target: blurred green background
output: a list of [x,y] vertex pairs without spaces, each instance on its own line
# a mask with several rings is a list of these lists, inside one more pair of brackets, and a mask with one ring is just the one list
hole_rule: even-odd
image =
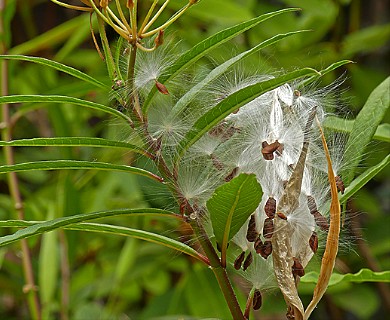
[[[107,235],[67,231],[56,231],[29,240],[39,292],[47,316],[57,319],[190,319],[212,317],[229,320],[229,311],[211,272],[189,258],[159,246],[133,239]],[[213,51],[209,57],[200,63],[216,63],[245,50],[274,35],[307,28],[312,32],[291,37],[248,58],[241,68],[266,73],[306,66],[320,69],[344,58],[355,61],[324,78],[322,85],[327,85],[342,75],[345,79],[338,100],[351,119],[356,115],[373,89],[390,74],[390,3],[385,0],[364,1],[354,0],[292,0],[288,1],[222,0],[202,0],[172,26],[168,32],[178,44],[177,50],[184,50],[220,30],[270,11],[287,7],[301,7],[301,12],[282,15],[261,24],[223,47]],[[143,179],[115,172],[77,171],[67,172],[44,172],[19,173],[27,220],[39,220],[109,209],[156,206],[165,208],[170,204],[165,191]],[[11,25],[3,34],[10,54],[22,54],[46,57],[80,69],[106,83],[110,83],[105,68],[94,47],[89,31],[89,15],[62,8],[46,0],[6,1],[5,18]],[[348,203],[341,247],[335,271],[354,273],[365,267],[378,271],[390,270],[390,168],[386,168]],[[99,112],[66,105],[24,105],[11,107],[16,122],[13,132],[13,139],[39,137],[68,136],[106,137],[122,140],[127,138],[128,131]],[[383,319],[390,314],[390,288],[380,283],[335,285],[331,287],[311,319]],[[109,94],[51,69],[34,64],[11,61],[9,65],[9,94],[56,94],[73,96],[109,104]],[[24,284],[19,244],[0,248],[0,319],[29,319],[28,311],[22,289]],[[137,161],[134,155],[117,149],[67,148],[21,148],[16,149],[16,162],[55,159],[94,160],[126,164]],[[115,218],[114,223],[148,230],[186,241],[189,232],[174,223],[147,218]],[[285,306],[282,296],[276,291],[265,292],[262,309],[254,314],[257,319],[285,319]],[[4,174],[0,178],[0,220],[16,219],[6,180]],[[390,151],[388,142],[374,141],[368,147],[361,170],[377,163]],[[238,279],[234,279],[242,306],[249,288]],[[186,1],[172,0],[163,19],[183,5]],[[304,303],[310,302],[312,286],[301,286]],[[146,11],[150,1],[140,1],[139,6]],[[117,35],[107,30],[114,47]],[[1,235],[10,234],[15,229],[0,229]],[[314,262],[312,268],[321,261],[319,256]],[[383,121],[389,123],[389,112]],[[1,153],[1,164],[6,161]]]

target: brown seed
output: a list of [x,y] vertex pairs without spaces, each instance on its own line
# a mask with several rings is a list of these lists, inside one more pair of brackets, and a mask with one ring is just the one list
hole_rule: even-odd
[[210,156],[212,160],[212,162],[215,168],[220,171],[224,169],[224,166],[222,162],[213,154],[210,155],[212,156]]
[[238,167],[235,167],[228,176],[226,176],[224,180],[227,182],[231,181],[237,174],[238,170]]
[[287,216],[283,213],[281,212],[277,212],[277,214],[280,219],[287,220]]
[[274,228],[273,219],[269,218],[266,218],[264,222],[263,233],[264,238],[268,239],[272,238],[273,232],[274,232]]
[[317,233],[313,231],[313,232],[309,240],[309,245],[313,252],[316,253],[318,249],[318,238]]
[[265,241],[261,247],[261,248],[260,252],[257,252],[265,259],[269,258],[268,257],[272,252],[272,245],[271,241],[267,240],[268,241]]
[[312,213],[318,210],[317,207],[314,197],[313,197],[310,195],[307,196],[307,201],[308,207],[310,211],[310,213]]
[[256,253],[260,253],[262,250],[263,243],[260,237],[258,237],[255,242],[254,244],[254,248],[256,251]]
[[234,264],[234,268],[237,270],[239,270],[241,267],[245,257],[245,253],[244,251],[235,259]]
[[304,269],[302,265],[297,258],[293,257],[293,261],[294,261],[292,268],[292,273],[294,277],[298,276],[301,277],[305,275],[305,273]]
[[335,180],[338,191],[340,191],[343,195],[345,190],[345,186],[343,182],[343,181],[339,175],[337,175],[336,177],[335,175]]
[[301,92],[297,90],[294,90],[294,94],[296,97],[300,97],[301,96]]
[[164,30],[160,30],[157,36],[154,41],[155,42],[155,46],[156,48],[162,45],[164,41]]
[[243,270],[246,271],[246,269],[250,266],[253,261],[253,259],[252,252],[250,252],[246,258],[243,265]]
[[276,201],[273,197],[269,197],[264,207],[264,210],[267,216],[272,219],[274,218],[276,210]]
[[257,239],[258,235],[258,234],[256,230],[256,225],[255,216],[252,214],[249,222],[247,231],[246,238],[249,242],[253,242]]
[[260,309],[262,305],[262,297],[261,293],[257,288],[254,292],[252,306],[253,304],[253,309],[256,310]]
[[273,160],[274,158],[274,153],[276,150],[278,155],[280,155],[281,154],[283,150],[283,146],[276,140],[276,141],[270,144],[269,144],[265,141],[262,142],[262,149],[261,151],[263,156],[265,160]]
[[324,231],[328,231],[329,229],[329,224],[327,220],[320,212],[316,211],[313,213],[312,213],[314,217],[316,223],[318,227],[319,227]]
[[156,80],[155,79],[155,84],[158,91],[163,94],[165,95],[169,95],[169,92],[167,88],[164,84],[161,83]]

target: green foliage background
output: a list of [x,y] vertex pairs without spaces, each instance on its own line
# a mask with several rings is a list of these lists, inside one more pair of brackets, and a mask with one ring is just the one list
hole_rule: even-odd
[[[60,230],[29,239],[39,291],[47,317],[58,318],[69,312],[71,319],[169,319],[207,317],[229,318],[229,312],[212,273],[188,257],[174,252],[164,247],[134,239],[99,233]],[[255,69],[262,73],[306,67],[321,69],[336,61],[349,59],[355,62],[327,75],[321,85],[326,85],[345,74],[346,79],[342,86],[347,91],[340,93],[340,105],[348,111],[348,117],[354,118],[372,91],[388,76],[390,67],[389,50],[390,25],[388,13],[390,9],[387,1],[327,0],[276,1],[234,0],[203,0],[193,8],[169,30],[179,48],[187,49],[219,30],[267,12],[286,7],[302,7],[301,12],[281,16],[266,22],[211,53],[200,65],[215,64],[252,47],[275,34],[304,29],[313,31],[290,37],[247,58],[241,68]],[[122,208],[156,207],[165,208],[169,203],[166,192],[148,180],[121,172],[79,170],[75,171],[39,171],[19,173],[27,220],[42,220],[83,213]],[[47,1],[33,0],[29,1],[7,1],[6,15],[11,27],[2,34],[8,44],[8,53],[41,56],[75,67],[111,86],[103,63],[94,49],[89,30],[89,17],[57,6]],[[335,269],[340,273],[355,273],[364,268],[380,271],[390,269],[390,168],[386,167],[348,203],[341,250]],[[19,115],[13,134],[14,139],[41,137],[84,136],[124,140],[128,132],[104,113],[67,104],[25,104],[13,108],[13,114]],[[312,319],[381,319],[390,312],[390,290],[379,282],[357,284],[357,277],[348,277],[333,283]],[[68,95],[104,104],[110,104],[109,94],[86,82],[76,80],[53,69],[26,62],[10,61],[9,66],[9,94],[47,94]],[[19,243],[0,248],[0,319],[20,319],[29,317],[22,289],[24,282],[21,265]],[[46,147],[29,148],[17,147],[16,162],[63,159],[93,160],[118,164],[133,164],[138,157],[119,148],[68,147],[64,148]],[[115,218],[115,224],[151,231],[186,241],[188,231],[173,222],[140,216]],[[361,166],[361,172],[381,161],[389,152],[389,112],[386,113],[383,129],[385,138],[370,143]],[[270,319],[282,319],[285,313],[284,298],[272,291],[265,295],[263,307],[255,316]],[[16,219],[6,180],[4,174],[0,178],[0,220]],[[300,286],[301,293],[308,293],[305,303],[309,301],[313,284],[309,280]],[[0,235],[6,235],[16,230],[10,227],[0,229]],[[249,290],[243,283],[236,282],[237,292]],[[180,8],[183,2],[176,0],[170,4],[172,9]],[[239,295],[240,304],[245,304],[244,295]],[[108,34],[114,43],[117,36]],[[6,162],[1,154],[0,163]]]

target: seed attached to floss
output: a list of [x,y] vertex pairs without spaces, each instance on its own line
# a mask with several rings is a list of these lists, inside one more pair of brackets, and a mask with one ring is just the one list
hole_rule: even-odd
[[258,234],[256,230],[256,225],[255,216],[256,215],[252,214],[249,222],[247,231],[246,238],[249,242],[255,242],[258,236]]
[[344,194],[345,189],[345,185],[344,185],[343,181],[339,175],[336,175],[335,178],[336,186],[339,192],[340,190],[341,194]]
[[254,292],[252,306],[253,304],[253,309],[256,310],[260,309],[262,305],[262,297],[261,293],[257,288]]
[[294,278],[298,276],[301,277],[305,275],[305,272],[303,267],[299,260],[297,258],[293,257],[293,261],[294,261],[292,268],[292,273],[294,277]]
[[228,182],[230,181],[236,176],[238,171],[238,167],[235,167],[228,176],[226,176],[224,180],[226,181],[224,182]]
[[287,220],[287,216],[283,213],[281,212],[277,212],[277,214],[280,219]]
[[275,217],[276,207],[276,201],[273,197],[269,197],[264,207],[264,210],[267,216],[272,219]]
[[167,88],[164,84],[161,83],[156,80],[155,79],[155,84],[158,91],[163,94],[165,95],[169,95],[169,92]]
[[316,253],[318,249],[318,238],[317,233],[313,231],[313,232],[309,240],[309,245],[311,249],[314,253]]
[[261,151],[263,156],[265,160],[273,160],[274,158],[274,152],[278,155],[280,156],[282,154],[283,150],[283,145],[278,142],[278,140],[276,140],[276,141],[270,144],[269,144],[265,141],[262,142],[262,149]]
[[269,218],[266,218],[264,222],[263,233],[264,238],[269,239],[271,239],[274,231],[274,228],[273,219]]
[[244,251],[235,259],[234,264],[234,268],[237,270],[239,270],[241,267],[245,257],[245,253]]
[[307,197],[307,201],[308,207],[310,211],[311,214],[314,214],[314,212],[318,211],[316,203],[314,197],[313,197],[309,195]]
[[213,164],[215,168],[219,171],[223,170],[224,168],[224,166],[222,162],[213,154],[210,155],[210,156]]
[[248,267],[252,264],[253,260],[252,252],[250,252],[246,258],[243,265],[243,270],[246,271]]
[[272,252],[272,245],[271,241],[268,240],[264,242],[260,249],[255,251],[260,254],[264,259],[267,259],[268,257]]
[[258,252],[258,254],[262,251],[263,243],[260,237],[260,235],[256,240],[254,244],[254,248],[257,254]]
[[319,227],[324,231],[328,231],[329,229],[329,224],[327,220],[320,212],[316,211],[315,212],[311,214],[313,215],[316,223],[318,227]]

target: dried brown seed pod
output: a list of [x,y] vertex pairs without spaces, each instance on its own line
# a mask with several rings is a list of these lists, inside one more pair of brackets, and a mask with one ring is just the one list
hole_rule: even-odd
[[235,167],[228,176],[226,176],[224,180],[227,182],[231,181],[237,174],[238,170],[238,167]]
[[343,195],[345,190],[345,186],[343,182],[343,181],[339,175],[337,175],[336,177],[335,175],[335,180],[338,191],[340,191]]
[[253,260],[252,252],[250,252],[246,258],[243,265],[243,270],[246,271],[248,267],[252,264]]
[[267,240],[268,241],[265,241],[261,247],[260,253],[259,251],[258,253],[265,259],[269,258],[268,257],[272,252],[272,245],[271,241]]
[[318,249],[318,238],[317,233],[313,231],[313,232],[309,240],[309,245],[313,252],[316,253]]
[[245,257],[245,253],[244,251],[235,259],[234,264],[234,268],[237,270],[239,270],[241,267]]
[[261,293],[257,288],[254,292],[252,304],[253,305],[253,309],[256,310],[260,309],[262,305],[262,297]]
[[329,229],[329,224],[327,220],[320,212],[316,211],[313,213],[312,213],[314,217],[316,223],[318,227],[319,227],[324,231],[328,231]]
[[256,223],[255,216],[256,215],[252,214],[249,222],[247,231],[246,238],[249,242],[253,242],[257,239],[258,235],[257,231],[256,230]]
[[316,202],[313,196],[309,195],[307,197],[307,204],[310,211],[310,213],[314,214],[312,213],[319,210],[317,208]]
[[301,277],[305,275],[305,272],[303,267],[299,260],[297,258],[293,257],[293,261],[294,261],[292,268],[292,273],[294,277],[298,276]]
[[276,201],[273,197],[269,197],[266,202],[265,207],[264,205],[264,210],[267,216],[272,219],[274,218],[276,210]]
[[273,232],[274,232],[274,228],[273,219],[269,218],[266,218],[264,222],[263,233],[264,238],[268,239],[272,238]]

